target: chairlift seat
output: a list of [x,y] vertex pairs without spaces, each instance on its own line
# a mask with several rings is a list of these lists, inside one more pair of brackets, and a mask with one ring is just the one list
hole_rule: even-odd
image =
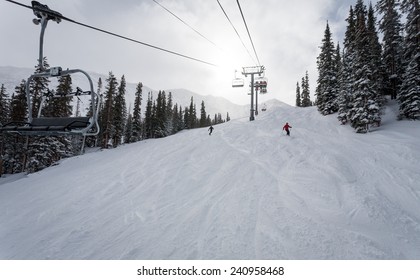
[[62,118],[52,117],[44,117],[42,118],[34,118],[31,123],[19,122],[12,122],[0,128],[0,131],[9,132],[13,132],[18,133],[24,135],[38,135],[43,134],[42,131],[46,134],[54,134],[55,131],[58,134],[64,133],[75,132],[79,131],[89,126],[90,122],[90,117],[66,117]]
[[44,130],[68,130],[85,128],[86,127],[90,124],[89,117],[66,117],[62,118],[52,117],[49,118],[46,117],[42,118],[34,118],[31,124],[33,126],[31,127],[41,128],[45,127],[46,129]]

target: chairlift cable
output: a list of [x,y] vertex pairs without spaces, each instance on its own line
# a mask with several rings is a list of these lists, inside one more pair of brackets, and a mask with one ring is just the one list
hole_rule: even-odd
[[162,8],[172,15],[184,24],[191,29],[200,36],[216,47],[218,48],[218,46],[213,42],[197,30],[195,29],[190,25],[175,14],[167,8],[157,1],[155,0],[151,0],[154,2]]
[[258,57],[253,41],[251,37],[250,32],[247,25],[242,9],[240,5],[239,0],[237,0],[237,3],[241,14],[247,31],[248,33],[249,38],[251,42],[254,52],[258,62],[258,65],[261,66],[261,64]]
[[[218,65],[202,60],[189,56],[173,51],[163,48],[156,46],[134,39],[115,33],[102,29],[86,24],[71,19],[61,15],[59,15],[59,19],[65,20],[74,24],[82,26],[100,32],[116,37],[136,43],[152,48],[165,52],[178,56],[191,60],[202,63],[208,65],[218,67]],[[21,3],[11,0],[5,0],[5,1],[27,8],[33,10],[37,10],[37,8],[33,8],[32,6],[25,5]],[[42,10],[38,11],[44,12],[46,12]],[[56,16],[58,15],[53,15]]]
[[255,62],[255,60],[250,53],[248,49],[244,43],[242,39],[237,30],[230,19],[223,7],[219,1],[220,0],[217,0],[218,3],[225,16],[231,25],[237,35],[243,46],[247,52],[251,59],[251,60]]

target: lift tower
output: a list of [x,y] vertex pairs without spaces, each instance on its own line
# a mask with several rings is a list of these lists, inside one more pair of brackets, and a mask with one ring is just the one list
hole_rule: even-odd
[[263,66],[253,66],[249,67],[243,67],[242,75],[243,74],[246,78],[249,74],[251,77],[251,96],[250,115],[250,121],[254,121],[255,118],[254,113],[255,112],[254,105],[254,75],[258,74],[260,76],[264,73],[265,69],[265,67]]

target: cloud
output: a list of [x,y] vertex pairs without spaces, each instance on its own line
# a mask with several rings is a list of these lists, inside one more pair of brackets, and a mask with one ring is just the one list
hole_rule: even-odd
[[[227,20],[216,1],[200,0],[157,0],[217,45],[215,46],[204,39],[160,7],[151,0],[100,1],[96,0],[46,0],[41,2],[70,18],[163,48],[206,61],[219,64],[219,67],[213,67],[143,46],[65,22],[59,24],[49,23],[45,37],[46,41],[45,53],[51,65],[59,65],[63,67],[78,68],[103,73],[111,71],[118,77],[125,75],[128,81],[141,82],[155,89],[184,88],[203,94],[219,95],[241,104],[249,103],[248,88],[232,89],[231,84],[235,69],[240,71],[242,66],[250,66],[254,64]],[[269,81],[269,93],[263,99],[276,98],[294,105],[296,83],[309,70],[312,95],[315,89],[316,74],[316,62],[327,19],[332,20],[334,29],[342,33],[346,24],[343,17],[344,11],[351,5],[353,1],[311,0],[281,1],[276,0],[242,0],[240,2],[261,64],[266,66],[266,74]],[[0,5],[0,34],[3,38],[0,60],[2,64],[31,67],[37,63],[39,28],[31,23],[32,12],[3,1]],[[236,1],[219,0],[223,6],[240,34],[250,53],[254,56],[254,52],[245,29]]]

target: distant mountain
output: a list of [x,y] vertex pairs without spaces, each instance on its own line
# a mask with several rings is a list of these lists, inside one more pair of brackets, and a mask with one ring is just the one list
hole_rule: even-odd
[[[198,117],[200,113],[201,103],[204,100],[206,112],[212,119],[216,113],[222,113],[222,118],[225,119],[228,112],[231,119],[235,119],[245,117],[249,114],[249,106],[237,105],[222,97],[217,97],[209,95],[204,96],[194,92],[184,89],[152,89],[143,84],[143,94],[142,109],[143,113],[147,101],[148,93],[152,91],[154,99],[155,99],[159,90],[164,90],[168,96],[169,92],[171,92],[173,97],[173,103],[183,107],[184,108],[190,105],[192,96],[195,103]],[[15,87],[24,79],[28,79],[35,69],[28,68],[22,68],[10,66],[0,66],[0,83],[5,85],[7,93],[11,95],[14,91]],[[133,83],[127,83],[126,94],[127,108],[133,108],[137,84]],[[87,79],[81,74],[72,75],[73,87],[79,86],[84,90],[88,90],[89,85]],[[91,72],[89,72],[94,84],[95,90],[97,89],[97,84],[100,77],[103,83],[103,91],[105,91],[107,75]],[[82,107],[87,107],[89,103],[88,100],[83,101]],[[51,79],[51,85],[53,89],[56,85],[54,79]],[[120,81],[121,76],[116,78]]]

